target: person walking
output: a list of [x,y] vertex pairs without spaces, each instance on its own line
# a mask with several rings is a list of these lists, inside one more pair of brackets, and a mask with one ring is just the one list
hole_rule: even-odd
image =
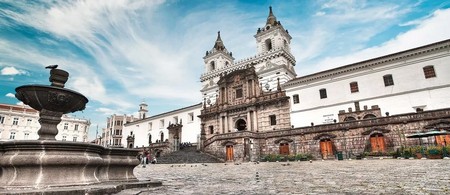
[[144,146],[143,151],[143,153],[141,161],[142,167],[145,168],[147,163],[147,158],[149,153],[148,152],[145,148]]

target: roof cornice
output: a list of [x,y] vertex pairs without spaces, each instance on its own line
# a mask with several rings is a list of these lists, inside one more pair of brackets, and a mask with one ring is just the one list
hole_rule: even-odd
[[419,47],[395,53],[371,59],[339,67],[315,73],[296,78],[283,84],[283,87],[289,87],[304,83],[337,76],[337,75],[346,74],[358,71],[365,69],[382,65],[388,63],[392,63],[404,60],[413,57],[424,54],[448,50],[450,49],[450,39],[442,41]]

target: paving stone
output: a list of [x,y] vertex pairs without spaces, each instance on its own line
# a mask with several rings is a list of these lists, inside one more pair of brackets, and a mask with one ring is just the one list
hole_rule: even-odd
[[[173,167],[169,164],[162,164],[150,165],[145,168],[135,168],[135,174],[139,179],[145,178],[164,182],[162,187],[143,189],[140,194],[449,194],[450,186],[449,174],[450,164],[447,160],[410,160],[384,159],[382,160],[329,161],[299,162],[292,162],[290,166],[283,166],[278,163],[263,162],[258,164],[250,163],[243,163],[239,165],[220,163],[210,163],[205,166],[190,167],[190,166]],[[256,172],[258,173],[260,179],[256,182]]]

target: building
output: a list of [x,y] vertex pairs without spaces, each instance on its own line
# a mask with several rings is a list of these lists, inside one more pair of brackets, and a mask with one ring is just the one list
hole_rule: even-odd
[[[124,127],[122,143],[127,143],[127,148],[144,147],[151,146],[165,152],[177,150],[180,143],[197,143],[200,136],[200,119],[196,116],[200,115],[200,112],[202,104],[196,104],[194,105],[160,114],[126,123]],[[168,132],[172,130],[177,131],[176,135]]]
[[[450,97],[450,79],[446,75],[450,70],[450,39],[420,47],[304,76],[297,77],[294,68],[296,61],[290,50],[291,37],[278,20],[270,7],[266,23],[262,28],[258,28],[255,34],[257,55],[236,62],[231,52],[226,47],[219,33],[212,49],[206,52],[204,59],[204,72],[201,76],[203,103],[138,120],[125,125],[127,138],[123,137],[122,142],[127,139],[128,147],[147,146],[163,153],[176,150],[179,143],[199,136],[198,146],[204,151],[229,161],[241,161],[258,160],[264,156],[272,154],[290,155],[307,154],[323,159],[334,158],[337,153],[342,153],[348,158],[364,153],[384,153],[394,151],[402,147],[419,144],[420,139],[406,139],[407,135],[419,132],[435,130],[450,130],[450,106],[447,101]],[[202,121],[192,123],[189,127],[180,120],[187,113],[192,113]],[[427,140],[431,143],[444,144],[450,143],[450,136],[436,136]],[[151,142],[156,135],[157,143]]]
[[[5,104],[0,104],[0,141],[13,140],[37,140],[39,136],[37,133],[40,127],[39,121],[39,112],[26,105],[22,106]],[[90,122],[88,119],[82,119],[69,115],[62,115],[62,121],[57,125],[58,133],[56,136],[56,140],[65,141],[84,142],[88,142],[88,133]]]
[[[114,114],[109,117],[107,117],[107,123],[106,128],[102,128],[102,131],[101,138],[98,138],[100,143],[102,143],[100,145],[107,147],[123,147],[126,142],[122,142],[124,126],[126,123],[131,122],[137,120],[137,118],[136,118],[131,115],[118,115]],[[142,109],[142,103],[141,106],[140,104],[142,112],[145,109]]]

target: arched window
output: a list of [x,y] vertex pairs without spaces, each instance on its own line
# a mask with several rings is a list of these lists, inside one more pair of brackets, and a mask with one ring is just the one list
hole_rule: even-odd
[[265,39],[265,43],[267,51],[273,50],[272,49],[272,44],[271,39],[267,39],[266,41]]
[[214,132],[214,128],[211,124],[211,126],[209,126],[209,130],[210,132],[208,133],[213,134]]
[[376,116],[372,114],[368,114],[364,116],[363,119],[377,118],[376,117]]
[[347,116],[344,120],[344,122],[350,121],[354,121],[357,120],[353,117],[349,116],[348,118]]
[[215,67],[215,63],[216,62],[212,61],[210,63],[210,71],[211,71],[215,70],[216,66]]
[[149,134],[148,139],[148,143],[151,144],[152,142],[152,136],[153,135]]
[[164,142],[164,133],[162,131],[160,134],[161,142]]

